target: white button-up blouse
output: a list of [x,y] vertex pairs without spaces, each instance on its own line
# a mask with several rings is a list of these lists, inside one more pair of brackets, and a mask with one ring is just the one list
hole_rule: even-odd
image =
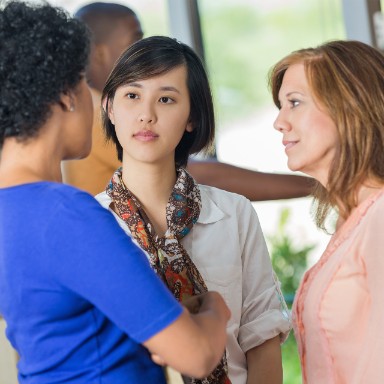
[[[224,298],[231,311],[232,315],[227,327],[227,356],[229,375],[232,384],[247,384],[247,366],[245,352],[280,334],[282,342],[287,336],[291,327],[290,317],[273,271],[265,241],[257,215],[251,203],[245,197],[209,186],[199,185],[202,202],[202,207],[199,218],[188,235],[183,238],[181,242],[203,277],[209,290],[218,291]],[[95,196],[103,206],[109,209],[111,200],[105,192]],[[130,237],[130,232],[124,221],[112,211],[121,226]]]

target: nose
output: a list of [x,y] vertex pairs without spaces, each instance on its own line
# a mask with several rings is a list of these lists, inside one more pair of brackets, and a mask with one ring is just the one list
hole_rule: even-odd
[[152,122],[152,119],[150,117],[142,116],[141,116],[140,120],[141,122],[150,123]]
[[152,124],[156,122],[156,114],[154,108],[149,105],[144,105],[142,110],[141,110],[139,114],[138,119],[140,123],[148,124]]
[[281,133],[286,132],[291,130],[291,126],[289,122],[286,118],[282,110],[280,110],[273,124],[274,129],[275,129]]

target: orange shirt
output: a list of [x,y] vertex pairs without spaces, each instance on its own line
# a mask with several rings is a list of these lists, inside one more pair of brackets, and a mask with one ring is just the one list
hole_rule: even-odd
[[96,89],[91,89],[94,108],[94,119],[92,133],[92,149],[90,154],[86,159],[65,161],[62,164],[63,178],[63,182],[72,185],[95,195],[105,190],[105,187],[111,178],[113,173],[121,164],[117,159],[117,155],[115,145],[111,143],[106,143],[101,123],[101,95]]
[[384,348],[384,188],[372,195],[362,202],[333,236],[327,248],[317,264],[306,273],[296,296],[293,309],[294,327],[302,365],[303,383],[314,384],[382,384],[384,380],[384,366],[383,362]]

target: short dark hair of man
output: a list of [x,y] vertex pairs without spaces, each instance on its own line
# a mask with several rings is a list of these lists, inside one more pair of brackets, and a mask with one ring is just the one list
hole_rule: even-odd
[[82,7],[77,10],[74,16],[80,20],[86,23],[86,24],[92,32],[92,37],[96,44],[103,43],[108,37],[115,27],[115,20],[120,17],[132,16],[137,17],[136,13],[130,8],[120,4],[115,3],[93,2]]

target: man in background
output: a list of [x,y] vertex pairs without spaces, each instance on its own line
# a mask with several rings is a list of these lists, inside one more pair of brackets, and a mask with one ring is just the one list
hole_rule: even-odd
[[86,75],[91,91],[94,108],[94,117],[92,137],[92,149],[90,154],[86,159],[66,161],[62,164],[64,182],[73,185],[94,195],[104,190],[114,171],[121,165],[117,158],[115,146],[105,142],[101,119],[101,96],[104,85],[111,70],[116,60],[125,49],[143,37],[140,23],[136,15],[131,9],[121,5],[104,3],[92,3],[78,10],[75,16],[87,24],[92,34],[92,44],[89,64]]
[[[133,10],[120,4],[96,2],[82,7],[76,12],[75,16],[87,24],[93,36],[93,41],[90,59],[86,75],[91,90],[94,106],[93,143],[90,155],[84,159],[63,162],[63,181],[86,191],[94,195],[104,190],[113,173],[120,165],[117,156],[115,146],[105,142],[101,122],[101,95],[104,85],[115,62],[122,52],[131,45],[143,37],[143,33],[139,19]],[[252,201],[283,199],[307,196],[310,192],[312,183],[310,178],[295,175],[266,173],[241,168],[214,160],[210,161],[193,160],[189,162],[188,170],[198,183],[213,186],[243,195]]]

